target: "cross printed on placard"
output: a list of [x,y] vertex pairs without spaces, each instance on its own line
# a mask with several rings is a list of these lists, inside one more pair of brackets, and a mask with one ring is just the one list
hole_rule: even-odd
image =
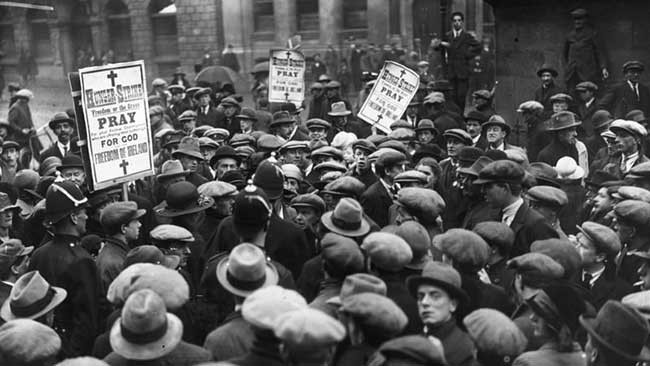
[[107,75],[107,79],[111,79],[112,88],[113,87],[115,87],[115,79],[117,76],[117,75],[112,69],[111,72]]
[[118,166],[122,168],[125,175],[127,174],[127,166],[130,164],[125,160],[124,160],[119,164],[120,165]]

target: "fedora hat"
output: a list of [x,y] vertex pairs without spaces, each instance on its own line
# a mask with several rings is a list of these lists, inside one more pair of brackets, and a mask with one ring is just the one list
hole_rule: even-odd
[[491,126],[498,126],[505,130],[507,136],[508,135],[509,135],[511,131],[511,127],[507,124],[504,118],[499,115],[492,115],[487,121],[482,124],[482,127],[486,129],[490,127]]
[[266,258],[264,253],[261,249],[254,245],[249,243],[242,243],[233,248],[229,255],[221,259],[217,265],[216,271],[217,279],[222,286],[231,293],[238,296],[246,297],[257,289],[278,284],[278,273],[274,265]]
[[431,261],[426,264],[421,275],[409,276],[406,281],[407,288],[413,297],[417,297],[417,290],[420,285],[425,284],[429,284],[440,287],[447,291],[451,297],[455,298],[462,303],[466,303],[469,299],[468,295],[462,288],[462,280],[460,275],[456,269],[449,265],[441,262]]
[[572,112],[567,111],[563,111],[554,114],[551,119],[547,121],[547,131],[559,131],[579,126],[581,125],[581,121],[576,120],[576,115]]
[[595,318],[581,315],[579,321],[588,333],[601,345],[613,352],[629,360],[646,361],[650,361],[650,350],[645,344],[648,338],[650,332],[647,321],[638,311],[629,306],[616,301],[610,300],[604,304]]
[[166,195],[166,200],[156,207],[156,213],[163,217],[175,217],[203,211],[210,207],[214,204],[214,199],[206,196],[201,196],[198,192],[196,186],[189,182],[184,181],[173,184],[169,186]]
[[179,160],[169,160],[162,164],[161,173],[156,176],[156,180],[159,181],[171,178],[182,176],[186,176],[191,172],[188,170],[184,170],[182,164]]
[[348,110],[345,104],[345,102],[341,101],[340,102],[336,102],[332,104],[331,105],[331,111],[327,112],[329,116],[347,116],[351,114],[352,112]]
[[538,77],[542,77],[540,76],[545,72],[550,72],[553,77],[557,77],[558,76],[558,72],[554,67],[549,64],[543,64],[537,71],[536,73]]
[[270,128],[276,127],[279,125],[291,123],[295,123],[296,121],[291,115],[288,111],[278,111],[273,114],[271,123],[269,125]]
[[116,320],[110,332],[109,338],[112,349],[121,356],[130,360],[150,360],[159,358],[173,351],[181,341],[183,330],[183,324],[178,317],[168,312],[162,299],[154,291],[147,289],[142,289],[131,294],[126,301],[121,313],[121,317]]
[[201,161],[204,160],[204,156],[201,154],[199,141],[197,137],[192,137],[186,136],[188,137],[183,137],[180,141],[178,148],[172,154],[173,158],[177,159],[179,155],[185,155],[196,158]]
[[0,257],[4,257],[15,258],[28,255],[34,250],[34,246],[24,246],[20,239],[8,239],[0,244]]
[[329,211],[322,215],[321,220],[322,224],[330,231],[344,236],[353,237],[363,236],[369,232],[370,226],[363,216],[363,210],[359,202],[351,198],[344,197],[340,200],[333,211]]
[[71,124],[72,125],[74,124],[74,120],[68,116],[68,114],[64,112],[57,112],[53,117],[48,123],[48,127],[53,130],[57,127],[55,126],[60,123],[67,122]]
[[48,313],[55,308],[67,298],[67,291],[62,288],[52,286],[42,277],[38,271],[32,271],[24,274],[17,280],[12,289],[9,296],[2,305],[0,309],[0,315],[5,321],[9,321],[20,318],[37,319]]

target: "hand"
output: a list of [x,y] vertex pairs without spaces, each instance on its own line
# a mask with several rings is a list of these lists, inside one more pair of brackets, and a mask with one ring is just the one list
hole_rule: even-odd
[[431,45],[432,47],[436,48],[440,46],[442,42],[441,41],[439,38],[434,38],[433,40],[432,38]]
[[603,68],[602,71],[602,75],[604,80],[609,78],[609,73],[607,69],[608,68]]
[[440,45],[446,48],[447,48],[451,45],[450,44],[449,42],[444,42],[444,41],[440,43]]

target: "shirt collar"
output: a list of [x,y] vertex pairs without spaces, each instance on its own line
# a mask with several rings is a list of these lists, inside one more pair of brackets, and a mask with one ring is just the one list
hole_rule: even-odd
[[515,216],[520,207],[523,205],[523,199],[519,196],[513,203],[507,206],[503,209],[503,217],[508,219],[506,219],[506,221],[508,225],[510,225],[514,219]]
[[[592,286],[593,287],[595,283],[604,272],[606,268],[604,265],[601,269],[593,273],[589,273],[592,277],[590,281],[590,286]],[[583,271],[583,278],[584,280],[585,276],[588,272]]]
[[595,100],[595,99],[593,96],[589,101],[585,103],[586,107],[590,107],[590,106]]

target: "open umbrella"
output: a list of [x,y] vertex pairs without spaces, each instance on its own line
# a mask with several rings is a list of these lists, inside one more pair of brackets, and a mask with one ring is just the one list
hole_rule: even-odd
[[234,84],[238,78],[238,74],[233,70],[227,67],[223,66],[211,66],[202,70],[197,74],[195,78],[195,82],[200,82],[200,81],[212,83],[219,82],[223,84],[227,82]]

